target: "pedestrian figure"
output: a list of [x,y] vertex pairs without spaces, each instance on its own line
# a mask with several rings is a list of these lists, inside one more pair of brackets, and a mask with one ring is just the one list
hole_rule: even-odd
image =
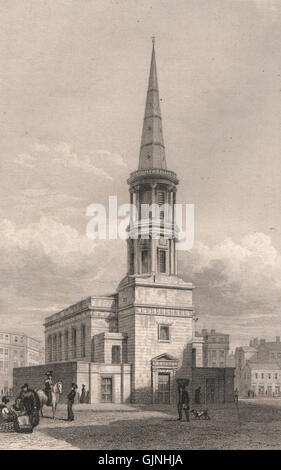
[[67,396],[68,400],[67,410],[68,412],[68,416],[67,420],[70,421],[74,421],[74,416],[72,407],[73,405],[76,394],[77,386],[75,383],[72,383],[72,387],[70,392]]
[[80,399],[80,403],[82,404],[86,403],[86,393],[85,386],[83,383],[82,387]]
[[5,395],[2,399],[2,403],[0,405],[0,421],[8,421],[11,415],[11,412],[8,406],[9,400]]
[[48,399],[47,406],[50,406],[52,403],[52,390],[53,382],[52,375],[52,371],[50,371],[45,374],[46,375],[45,384],[45,394],[47,395]]
[[234,392],[234,402],[237,403],[238,403],[238,389],[236,388]]
[[196,404],[200,404],[201,402],[201,387],[199,386],[195,391],[195,402]]
[[179,416],[178,420],[182,421],[182,410],[184,410],[186,418],[186,421],[189,422],[189,395],[186,389],[187,384],[179,384],[178,391],[178,412]]
[[30,386],[26,383],[21,387],[21,391],[20,398],[22,399],[23,405],[26,410],[26,412],[29,417],[31,426],[34,427],[38,425],[39,424],[39,420],[40,400],[38,394],[32,389],[28,387]]

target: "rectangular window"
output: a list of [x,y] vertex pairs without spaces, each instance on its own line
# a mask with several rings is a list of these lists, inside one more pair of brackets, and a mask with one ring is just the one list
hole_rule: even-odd
[[264,379],[264,373],[262,373],[261,376],[262,379]]
[[7,349],[5,349],[5,356],[8,356],[9,354],[9,350]]
[[112,348],[112,363],[115,364],[119,364],[121,361],[121,350],[120,346],[116,345],[113,345]]
[[158,330],[158,340],[161,341],[170,341],[170,329],[169,325],[159,325]]
[[0,355],[3,355],[4,351],[4,349],[2,348],[0,348]]
[[161,273],[165,273],[166,271],[166,251],[164,250],[159,250],[159,272]]
[[220,350],[220,357],[223,358],[224,358],[225,353],[224,350]]
[[278,379],[278,373],[275,373],[275,379]]
[[269,372],[268,377],[270,380],[271,378],[271,374]]
[[3,334],[0,334],[0,341],[3,341]]
[[9,335],[5,335],[5,341],[8,342],[9,340]]
[[104,403],[111,403],[112,401],[112,378],[106,377],[102,377],[101,380],[101,401]]
[[255,374],[256,380],[258,377],[258,373]]

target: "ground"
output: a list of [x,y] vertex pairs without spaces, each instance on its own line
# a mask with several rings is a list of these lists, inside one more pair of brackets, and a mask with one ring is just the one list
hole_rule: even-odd
[[239,401],[238,409],[235,404],[221,405],[214,405],[209,407],[210,421],[203,421],[191,420],[190,423],[177,421],[177,413],[175,407],[141,406],[137,407],[108,405],[96,407],[89,405],[77,405],[75,411],[75,421],[70,423],[65,420],[66,414],[66,405],[60,405],[55,420],[51,420],[51,412],[47,408],[46,415],[32,434],[0,433],[0,449],[102,449],[143,449],[147,450],[160,449],[281,449],[281,399],[252,399]]

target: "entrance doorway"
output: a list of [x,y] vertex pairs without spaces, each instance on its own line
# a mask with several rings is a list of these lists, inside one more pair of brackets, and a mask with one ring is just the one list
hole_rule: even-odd
[[215,388],[216,383],[215,379],[209,378],[210,379],[206,379],[206,402],[209,403],[214,403],[215,401],[215,392],[216,386]]
[[158,376],[158,403],[161,404],[170,404],[170,374],[168,373],[159,373]]
[[104,403],[111,403],[112,401],[112,378],[110,377],[103,377],[101,380],[101,401]]

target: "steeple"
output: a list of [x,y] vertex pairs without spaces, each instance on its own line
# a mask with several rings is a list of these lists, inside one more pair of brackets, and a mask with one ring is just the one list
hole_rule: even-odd
[[152,169],[166,169],[166,164],[165,151],[162,128],[162,121],[160,109],[159,93],[157,76],[155,52],[155,39],[153,38],[152,54],[146,103],[145,110],[139,160],[139,170]]

